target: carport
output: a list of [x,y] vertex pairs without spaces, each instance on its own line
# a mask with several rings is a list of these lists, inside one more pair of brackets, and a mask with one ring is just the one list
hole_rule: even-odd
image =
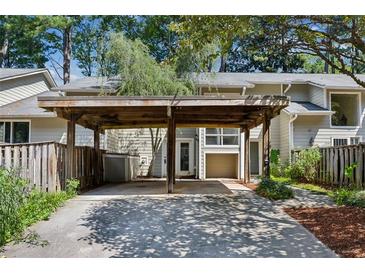
[[[245,137],[243,152],[244,162],[243,172],[245,181],[249,181],[250,176],[249,137],[250,130],[263,123],[262,167],[264,176],[269,176],[270,168],[270,139],[269,134],[270,120],[279,114],[282,109],[288,106],[290,100],[285,96],[166,96],[152,97],[112,96],[73,96],[53,97],[39,96],[38,101],[39,107],[55,112],[58,117],[68,120],[67,127],[67,176],[72,178],[75,171],[75,124],[94,130],[94,151],[99,154],[99,134],[107,129],[144,128],[167,128],[167,192],[172,194],[175,181],[175,153],[176,127],[205,128],[239,128]],[[99,167],[101,163],[96,161],[94,166]],[[100,178],[100,174],[95,174],[96,178]]]

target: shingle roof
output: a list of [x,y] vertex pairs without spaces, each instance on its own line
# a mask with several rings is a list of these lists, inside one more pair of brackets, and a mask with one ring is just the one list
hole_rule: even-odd
[[24,75],[40,71],[44,71],[47,69],[43,68],[26,68],[22,69],[12,68],[0,68],[0,79],[4,79],[22,75]]
[[291,101],[293,102],[290,102],[288,107],[285,108],[285,112],[286,111],[292,114],[315,114],[313,113],[320,114],[329,114],[332,112],[331,111],[327,109],[309,102]]
[[30,117],[57,117],[53,112],[48,112],[43,109],[38,107],[38,103],[37,96],[59,96],[57,92],[46,91],[42,93],[11,103],[4,106],[1,106],[0,111],[0,117],[12,118],[21,117],[25,118]]
[[53,89],[57,90],[61,90],[67,92],[99,92],[103,90],[107,91],[108,92],[115,92],[115,91],[117,87],[121,80],[117,77],[112,78],[102,77],[86,77],[78,79],[77,79],[67,84]]
[[[224,72],[222,73],[207,73],[193,74],[193,78],[199,86],[219,86],[223,87],[227,86],[236,87],[244,87],[251,88],[258,84],[309,84],[321,86],[325,88],[344,88],[363,89],[363,87],[359,86],[353,79],[346,75],[340,74],[316,74],[294,73],[230,73]],[[113,78],[99,77],[85,77],[71,82],[71,83],[57,88],[55,89],[70,92],[74,91],[81,92],[100,92],[101,89],[110,92],[114,92],[120,80],[118,77]],[[359,78],[365,81],[365,75],[358,75]]]
[[[198,85],[205,85],[209,84],[213,86],[219,83],[225,83],[229,82],[234,83],[248,83],[247,88],[249,85],[260,84],[280,84],[284,83],[303,84],[313,84],[322,86],[328,88],[362,88],[349,76],[342,74],[316,74],[294,73],[204,73],[196,77]],[[365,75],[357,75],[361,80],[365,81]]]

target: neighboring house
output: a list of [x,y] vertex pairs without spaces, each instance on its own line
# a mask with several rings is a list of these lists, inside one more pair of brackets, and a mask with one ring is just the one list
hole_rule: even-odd
[[[276,73],[209,73],[195,76],[199,94],[209,96],[218,94],[227,96],[244,95],[285,95],[290,96],[291,100],[290,106],[283,110],[280,115],[272,120],[270,129],[271,149],[279,149],[282,162],[290,161],[292,149],[299,149],[315,146],[324,146],[356,144],[365,140],[365,127],[364,123],[365,107],[365,89],[359,86],[348,76],[336,74],[298,74]],[[178,128],[176,136],[176,172],[178,176],[190,176],[202,179],[209,178],[242,178],[241,169],[243,162],[240,157],[240,152],[243,148],[244,136],[238,129],[230,129]],[[65,121],[60,120],[60,126],[56,126],[57,117],[53,116],[40,118],[35,115],[52,115],[36,108],[36,97],[29,96],[25,99],[17,99],[0,108],[0,119],[4,118],[8,112],[8,119],[22,118],[26,116],[17,116],[15,109],[23,111],[27,110],[26,117],[32,117],[30,141],[53,140],[64,142],[66,127]],[[134,152],[140,155],[141,174],[146,176],[152,157],[150,129],[130,129],[128,130],[105,130],[105,137],[106,149],[118,152]],[[49,82],[48,86],[54,95],[72,96],[97,95],[101,93],[114,94],[118,79],[110,79],[91,77],[87,77],[57,88]],[[262,131],[260,126],[251,130],[250,139],[251,174],[259,174],[261,170],[261,150]],[[166,150],[165,129],[161,129],[159,134],[162,141],[155,159],[152,170],[154,176],[161,177],[166,176]],[[88,138],[83,144],[92,144],[92,133],[82,134]],[[37,127],[33,128],[39,119],[44,119]],[[23,104],[32,105],[35,109],[23,107]],[[22,125],[14,126],[20,133]],[[36,137],[43,130],[42,137]],[[41,74],[48,74],[45,69]],[[365,75],[360,77],[365,81]],[[50,119],[47,125],[46,119]],[[80,127],[77,131],[82,132]]]
[[[60,119],[53,113],[38,108],[37,96],[59,96],[58,92],[50,90],[56,87],[55,82],[47,69],[16,69],[0,68],[0,143],[22,143],[35,142],[54,141],[64,143],[66,142],[66,120]],[[93,145],[93,131],[77,126],[76,131],[76,145]],[[104,136],[102,136],[101,143],[104,144]]]

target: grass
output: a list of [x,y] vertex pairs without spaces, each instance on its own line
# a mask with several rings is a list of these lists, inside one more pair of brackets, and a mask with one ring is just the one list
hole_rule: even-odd
[[310,191],[317,194],[324,195],[331,195],[332,191],[324,188],[320,186],[314,184],[306,183],[300,183],[295,181],[290,178],[284,177],[277,177],[271,176],[272,180],[282,183],[286,183],[291,185],[291,186],[306,190]]

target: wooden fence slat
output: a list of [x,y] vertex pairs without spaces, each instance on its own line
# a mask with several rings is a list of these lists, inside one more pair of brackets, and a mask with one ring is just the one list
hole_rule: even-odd
[[10,146],[6,146],[5,149],[5,166],[7,169],[11,169],[12,167],[12,155],[11,151],[12,147]]
[[35,176],[34,171],[34,145],[30,145],[28,149],[29,156],[28,157],[29,164],[28,173],[30,184],[33,189],[34,186],[35,179],[34,176]]
[[18,146],[14,146],[13,149],[13,166],[12,166],[14,170],[18,173],[19,172],[20,158],[20,147]]
[[42,153],[42,149],[40,145],[36,145],[35,148],[34,167],[34,183],[36,188],[40,190],[42,189],[41,187],[42,185],[41,178],[41,163]]
[[23,145],[22,147],[21,145],[21,176],[24,178],[29,180],[28,167],[28,150],[27,146]]
[[46,192],[48,188],[48,163],[49,159],[48,152],[48,147],[47,145],[43,145],[42,147],[42,151],[41,172],[42,190]]

